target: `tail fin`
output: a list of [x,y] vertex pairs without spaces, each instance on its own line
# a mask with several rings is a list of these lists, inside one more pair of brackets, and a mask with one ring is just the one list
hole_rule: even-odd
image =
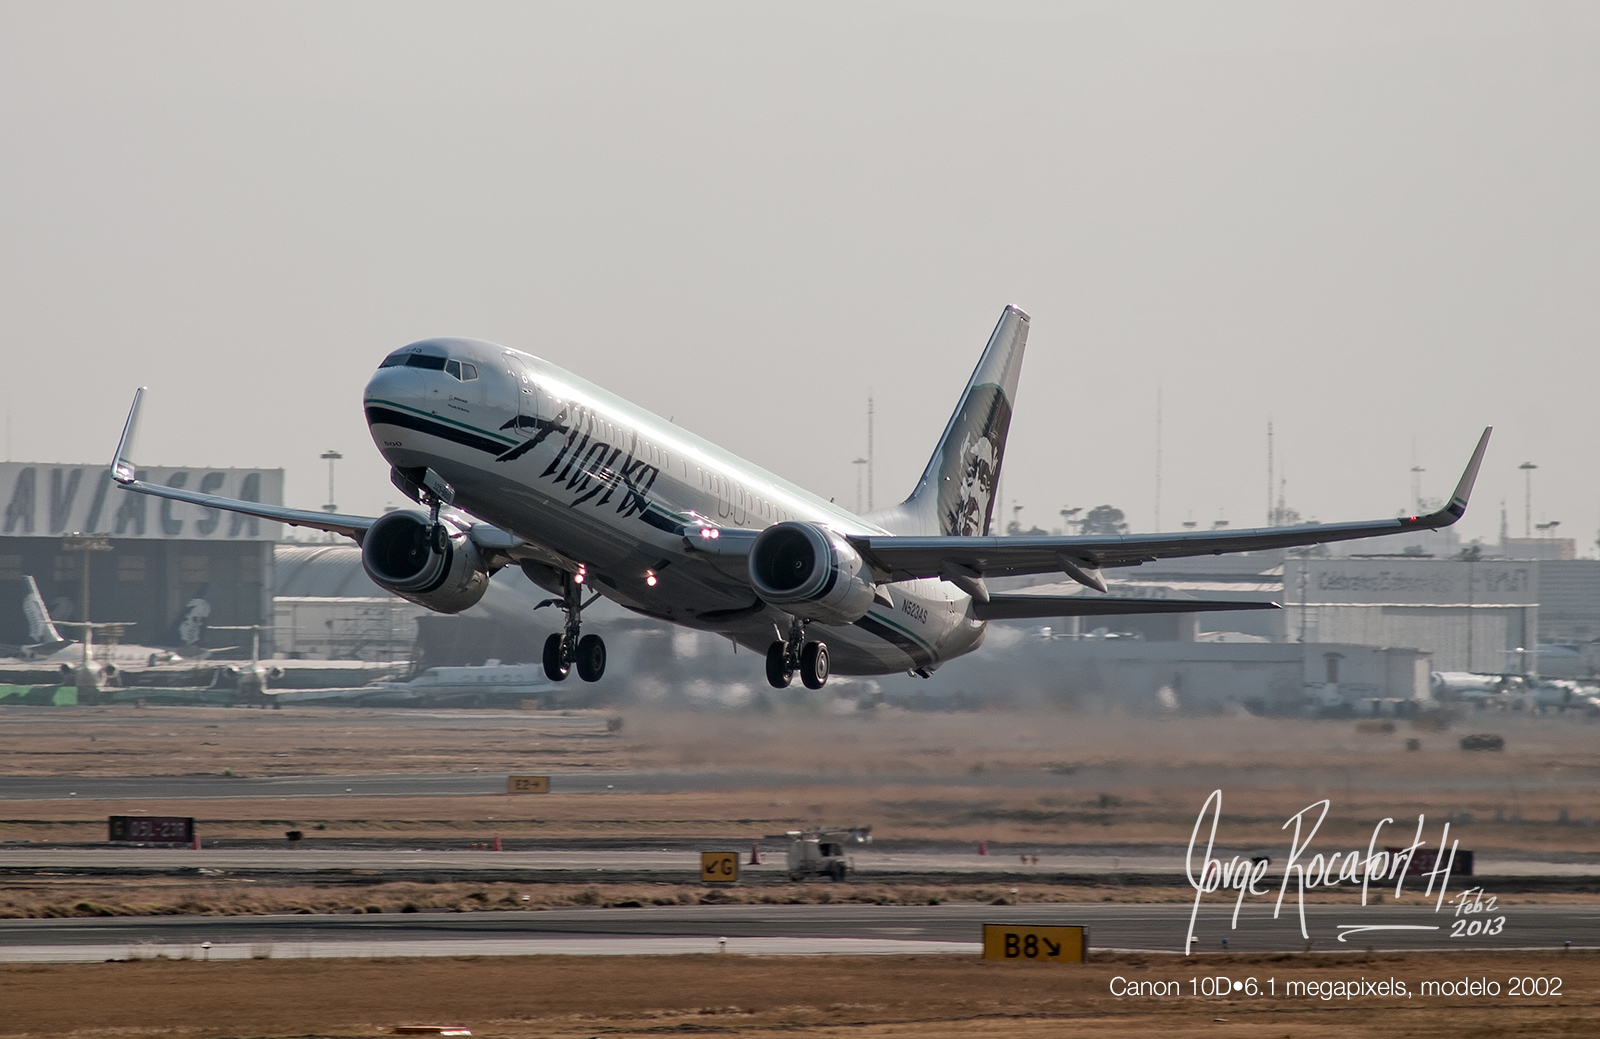
[[913,494],[900,505],[871,517],[895,533],[955,536],[987,536],[993,527],[996,491],[1030,322],[1028,315],[1014,306],[1006,306],[950,420]]
[[212,609],[208,597],[209,584],[202,584],[176,617],[163,636],[161,645],[174,649],[182,650],[195,647],[204,635]]
[[66,643],[55,627],[33,577],[29,575],[24,578],[28,589],[21,604],[28,627],[29,642],[38,645],[60,645]]

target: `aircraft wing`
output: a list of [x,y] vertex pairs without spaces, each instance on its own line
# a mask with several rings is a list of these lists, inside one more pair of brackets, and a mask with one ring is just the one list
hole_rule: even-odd
[[127,490],[189,503],[199,506],[235,512],[296,526],[306,527],[343,534],[359,541],[375,520],[371,518],[300,510],[260,503],[228,498],[143,482],[132,478],[118,477],[116,483]]
[[325,512],[293,509],[262,503],[229,498],[172,487],[146,483],[137,479],[137,471],[131,457],[139,420],[143,393],[148,387],[141,387],[137,390],[111,465],[111,474],[114,482],[126,490],[193,504],[198,506],[235,512],[284,523],[343,534],[359,541],[376,518],[332,514]]
[[973,615],[980,620],[1043,618],[1075,616],[1093,616],[1237,611],[1247,610],[1280,609],[1279,604],[1272,602],[1175,599],[1149,599],[1118,597],[1100,597],[1084,595],[1055,596],[1019,594],[992,594],[987,601],[973,602]]
[[1102,568],[1132,566],[1160,559],[1294,547],[1371,537],[1420,529],[1438,529],[1455,523],[1464,512],[1492,431],[1492,426],[1484,431],[1450,500],[1442,509],[1427,515],[1349,523],[1307,524],[1288,527],[1153,534],[1026,537],[981,537],[858,535],[847,538],[881,582],[940,577],[971,593],[980,601],[988,597],[979,578],[1062,572],[1088,587],[1105,592]]
[[[203,507],[235,512],[293,525],[342,534],[360,543],[377,518],[297,509],[201,493],[184,489],[146,483],[137,479],[135,466],[131,459],[145,386],[136,390],[123,432],[111,464],[111,474],[115,483],[126,490],[189,503]],[[458,524],[479,548],[490,554],[498,554],[508,559],[539,558],[521,539],[483,522],[466,522]]]

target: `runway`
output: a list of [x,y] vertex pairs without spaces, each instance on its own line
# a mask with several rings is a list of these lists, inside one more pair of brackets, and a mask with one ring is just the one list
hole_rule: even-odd
[[[472,771],[437,773],[371,773],[340,775],[236,776],[210,775],[81,777],[0,776],[0,801],[81,798],[114,800],[363,797],[457,797],[505,795],[505,771]],[[761,769],[656,769],[588,771],[530,768],[531,772],[551,775],[551,794],[664,793],[770,790],[825,786],[892,786],[984,789],[1101,790],[1148,784],[1148,771],[1112,765],[1081,768],[1066,772],[1038,769],[951,774],[920,772],[786,772]],[[1443,790],[1462,792],[1502,788],[1504,780],[1496,775],[1408,776],[1405,786],[1412,791]],[[1225,768],[1182,764],[1162,771],[1163,782],[1206,789],[1222,786],[1237,776]],[[1269,768],[1252,771],[1252,783],[1346,783],[1346,770],[1312,768],[1297,770]],[[1557,782],[1552,777],[1528,777],[1520,781],[1524,790],[1538,790]]]
[[[1176,953],[1182,949],[1189,924],[1189,904],[1089,904],[889,906],[857,905],[711,905],[533,911],[330,916],[94,918],[0,921],[0,961],[72,961],[180,956],[253,957],[572,954],[672,954],[727,951],[754,954],[976,954],[984,923],[1088,925],[1092,948]],[[1505,907],[1471,919],[1505,918],[1496,935],[1451,937],[1455,919],[1448,901],[1444,909],[1387,905],[1306,905],[1307,938],[1302,937],[1296,908],[1287,900],[1281,917],[1274,921],[1272,904],[1246,904],[1232,929],[1230,905],[1203,905],[1196,926],[1195,952],[1244,952],[1507,949],[1591,948],[1600,945],[1600,906],[1541,905]],[[1364,930],[1340,942],[1341,927],[1401,927],[1405,930]]]
[[[781,883],[786,877],[786,840],[762,841],[763,862],[748,865],[748,843],[712,839],[649,844],[630,839],[563,843],[521,838],[497,852],[459,847],[409,846],[398,841],[362,842],[339,847],[312,841],[294,847],[278,846],[185,848],[120,846],[0,846],[0,872],[49,871],[106,874],[190,873],[205,870],[259,877],[360,872],[394,874],[393,880],[420,873],[533,879],[539,873],[614,880],[619,875],[662,881],[698,881],[699,851],[730,850],[741,854],[741,872],[749,882]],[[1063,876],[1096,879],[1119,877],[1184,884],[1184,847],[1124,847],[1063,846],[1004,849],[996,843],[989,855],[976,855],[974,847],[952,844],[929,847],[861,846],[848,853],[856,879],[889,882],[938,876],[1060,882]],[[1553,860],[1479,854],[1476,863],[1478,876],[1497,879],[1588,878],[1600,873],[1600,855],[1565,855]],[[1473,882],[1458,877],[1453,887]]]

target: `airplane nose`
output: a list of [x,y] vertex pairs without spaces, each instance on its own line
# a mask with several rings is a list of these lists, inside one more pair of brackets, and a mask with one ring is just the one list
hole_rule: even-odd
[[369,402],[375,399],[393,400],[397,396],[405,396],[404,385],[408,380],[406,371],[402,368],[379,368],[370,378],[364,390],[364,400]]

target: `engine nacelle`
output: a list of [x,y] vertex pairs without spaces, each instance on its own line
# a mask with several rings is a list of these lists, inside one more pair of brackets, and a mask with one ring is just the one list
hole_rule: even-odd
[[487,590],[490,575],[474,543],[464,534],[452,532],[443,554],[435,551],[431,543],[429,517],[413,511],[396,511],[380,517],[368,530],[362,541],[362,563],[368,575],[380,586],[405,599],[436,612],[451,614],[466,610],[480,601]]
[[831,624],[852,623],[865,615],[874,600],[874,586],[860,556],[848,544],[817,524],[790,521],[769,526],[756,538],[748,557],[749,580],[762,600],[808,619]]

